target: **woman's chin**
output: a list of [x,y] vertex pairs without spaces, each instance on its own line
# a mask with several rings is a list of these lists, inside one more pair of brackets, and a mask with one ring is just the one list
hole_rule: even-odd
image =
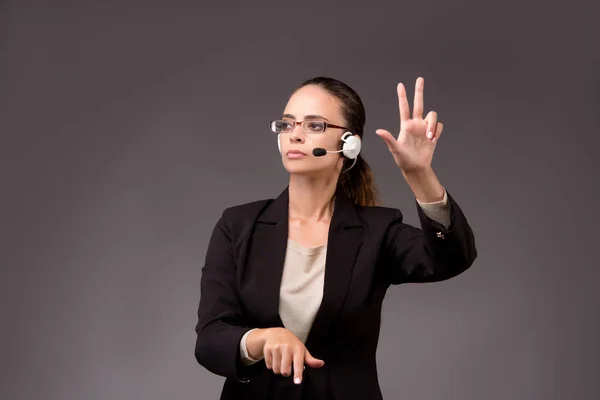
[[318,177],[327,176],[335,173],[335,166],[317,165],[313,163],[305,163],[285,162],[285,160],[283,164],[286,171],[291,175],[310,177]]
[[323,172],[323,167],[321,166],[319,167],[309,162],[303,162],[289,161],[285,160],[283,164],[286,171],[291,174],[298,175],[315,175]]
[[286,166],[285,168],[288,173],[292,175],[307,176],[317,175],[319,174],[319,170],[314,168],[304,167],[296,167],[298,166],[290,167]]

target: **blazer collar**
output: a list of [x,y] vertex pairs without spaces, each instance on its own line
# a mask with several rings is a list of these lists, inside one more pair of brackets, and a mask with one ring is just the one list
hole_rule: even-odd
[[[338,186],[335,191],[334,208],[331,223],[333,227],[355,227],[364,226],[357,212],[356,206],[346,194],[342,188]],[[288,218],[289,212],[289,185],[275,199],[271,200],[257,220],[259,222],[275,224]]]
[[[324,356],[331,347],[331,343],[327,341],[328,333],[343,307],[361,245],[366,225],[357,212],[357,208],[340,187],[335,192],[334,209],[329,230],[322,302],[315,317],[306,344],[315,357]],[[265,208],[263,213],[256,220],[263,223],[254,233],[250,259],[255,281],[260,282],[261,289],[253,293],[252,301],[261,305],[256,307],[260,314],[259,318],[267,323],[267,326],[284,326],[278,313],[279,305],[280,287],[288,237],[288,222],[289,186],[277,198],[270,201]]]

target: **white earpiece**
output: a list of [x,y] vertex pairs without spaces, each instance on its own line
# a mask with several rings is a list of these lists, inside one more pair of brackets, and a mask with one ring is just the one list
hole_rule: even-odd
[[342,149],[344,156],[350,159],[356,159],[360,153],[361,149],[361,141],[359,137],[354,135],[350,132],[345,132],[341,139],[344,143]]

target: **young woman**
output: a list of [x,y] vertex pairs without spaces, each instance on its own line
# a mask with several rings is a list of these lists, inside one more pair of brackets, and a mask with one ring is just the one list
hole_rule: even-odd
[[433,282],[452,278],[471,266],[477,255],[473,233],[463,213],[454,199],[439,182],[431,166],[432,157],[443,127],[432,110],[423,118],[423,78],[417,79],[412,117],[404,86],[398,85],[401,128],[397,139],[384,129],[375,131],[385,142],[399,169],[398,185],[402,176],[415,195],[421,229],[404,223],[399,209],[380,207],[370,168],[360,153],[366,116],[362,102],[354,90],[338,80],[319,77],[304,82],[293,92],[280,119],[271,122],[271,128],[276,134],[283,165],[290,175],[289,184],[277,198],[253,202],[225,209],[213,230],[202,271],[195,354],[197,361],[208,370],[226,378],[220,399],[382,399],[376,368],[376,350],[379,336],[381,309],[385,294],[390,285],[412,282]]

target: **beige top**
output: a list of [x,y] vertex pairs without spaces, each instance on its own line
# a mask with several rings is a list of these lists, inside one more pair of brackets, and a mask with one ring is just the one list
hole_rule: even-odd
[[[322,300],[323,292],[326,253],[327,249],[326,244],[316,247],[308,248],[288,239],[287,249],[284,264],[280,292],[279,314],[285,328],[295,334],[304,344]],[[441,201],[432,203],[424,203],[417,200],[426,215],[446,227],[451,223],[446,191]],[[247,336],[255,329],[250,329],[242,338],[240,342],[240,352],[243,363],[249,365],[259,361],[249,357],[246,345]]]

